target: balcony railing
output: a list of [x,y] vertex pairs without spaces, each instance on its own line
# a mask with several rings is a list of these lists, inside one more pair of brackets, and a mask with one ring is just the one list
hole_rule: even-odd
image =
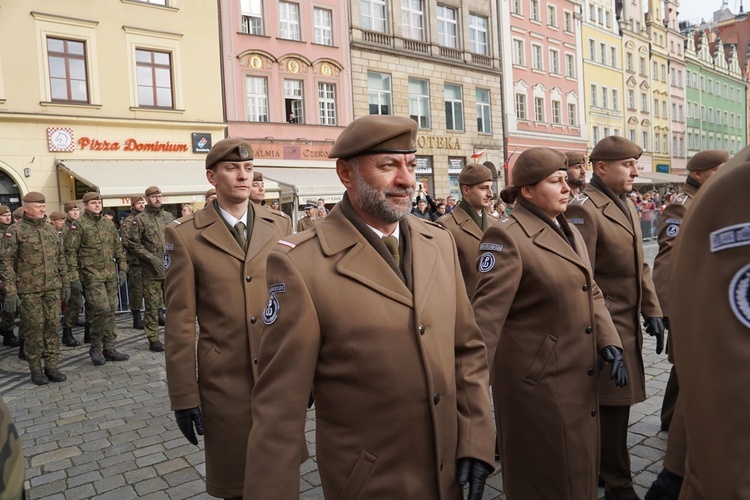
[[393,47],[393,37],[390,35],[385,33],[362,30],[363,41],[384,46]]
[[471,55],[472,63],[488,67],[492,67],[492,58],[488,56],[484,55],[476,54],[472,53]]
[[402,39],[404,49],[412,52],[416,52],[424,54],[430,54],[430,48],[429,44],[420,41],[409,39]]
[[455,60],[462,60],[462,53],[460,50],[440,46],[439,49],[439,53],[441,57],[443,57]]

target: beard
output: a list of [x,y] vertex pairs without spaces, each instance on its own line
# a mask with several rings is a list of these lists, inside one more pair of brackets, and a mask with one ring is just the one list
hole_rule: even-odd
[[[411,211],[411,198],[414,192],[414,188],[389,188],[381,192],[371,186],[365,180],[358,172],[355,172],[355,185],[354,200],[364,212],[387,223],[393,223],[398,222],[408,215]],[[408,196],[408,199],[401,204],[391,205],[386,198],[390,195]]]

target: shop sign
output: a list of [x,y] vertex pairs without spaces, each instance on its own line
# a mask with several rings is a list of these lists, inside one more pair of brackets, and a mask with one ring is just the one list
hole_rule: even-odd
[[211,134],[207,133],[191,133],[193,153],[208,153],[212,146],[212,139]]
[[162,152],[169,153],[190,151],[188,145],[183,143],[174,143],[167,141],[142,142],[130,137],[122,142],[88,137],[80,137],[77,142],[80,150],[101,151],[147,152]]
[[418,147],[422,149],[428,148],[429,149],[440,149],[461,150],[460,138],[427,136],[418,136],[417,143]]
[[328,159],[328,155],[332,146],[330,145],[291,145],[277,144],[262,143],[258,144],[252,144],[254,159],[276,159],[313,160]]

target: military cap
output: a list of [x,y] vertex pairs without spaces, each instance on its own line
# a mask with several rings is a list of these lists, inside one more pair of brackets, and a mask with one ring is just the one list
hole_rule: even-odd
[[727,151],[714,149],[712,150],[705,150],[698,153],[689,160],[686,167],[688,171],[700,171],[710,169],[718,166],[728,161],[729,156]]
[[329,158],[340,158],[346,160],[360,156],[373,154],[394,153],[404,154],[409,153],[415,153],[417,149],[416,141],[417,123],[409,117],[386,115],[369,115],[357,119],[351,122],[338,137],[329,154]]
[[543,147],[533,147],[520,154],[512,170],[513,184],[519,187],[533,185],[546,178],[553,173],[559,170],[567,170],[567,157],[562,153],[554,149]]
[[305,210],[316,209],[317,209],[317,204],[313,202],[307,202],[305,206]]
[[643,152],[642,148],[633,142],[625,138],[618,136],[609,136],[602,139],[596,144],[589,157],[592,162],[601,161],[621,160],[630,158],[639,159]]
[[206,157],[206,170],[210,169],[220,162],[227,161],[238,162],[253,161],[253,151],[250,143],[240,138],[227,138],[216,143],[209,152]]
[[60,212],[54,211],[50,216],[50,220],[62,220],[66,218],[66,215]]
[[459,184],[464,185],[471,186],[488,181],[492,181],[492,171],[484,165],[475,163],[471,163],[466,165],[459,174],[458,179]]
[[135,196],[131,196],[131,207],[136,206],[134,205],[140,201],[145,201],[145,199],[143,195],[133,195]]
[[583,153],[570,151],[564,153],[567,158],[568,163],[568,167],[571,167],[575,165],[582,164],[586,164],[585,156]]
[[23,217],[24,211],[23,207],[20,207],[13,211],[13,217],[14,219],[18,219]]
[[253,175],[253,182],[259,181],[263,181],[263,175],[261,172],[257,171],[254,170]]
[[161,189],[157,186],[149,186],[145,191],[145,196],[153,195],[157,194],[161,194]]
[[67,212],[68,212],[78,207],[77,203],[74,201],[68,201],[64,203],[64,211]]
[[26,203],[46,203],[46,199],[42,193],[32,191],[23,196],[22,200]]
[[0,205],[0,216],[3,215],[10,213],[10,209],[8,206],[4,205]]
[[211,196],[215,196],[216,194],[216,190],[215,188],[211,188],[205,193],[204,198],[208,198]]
[[83,195],[82,202],[86,203],[93,200],[101,200],[99,193],[95,192],[88,192]]

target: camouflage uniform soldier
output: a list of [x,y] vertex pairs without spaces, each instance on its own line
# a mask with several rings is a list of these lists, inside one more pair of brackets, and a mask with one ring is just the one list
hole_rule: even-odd
[[[72,328],[76,326],[82,309],[83,301],[82,290],[71,287],[71,297],[67,302],[65,311],[62,321],[63,338],[62,340],[64,345],[72,347],[80,346],[80,343],[73,337]],[[63,228],[63,239],[64,241],[71,228],[75,226],[80,215],[80,210],[75,201],[68,201],[64,205],[66,216]],[[87,319],[85,323],[84,338],[84,343],[90,343],[90,335],[91,325],[87,314]]]
[[[0,316],[0,334],[3,338],[3,346],[10,347],[18,347],[21,343],[14,333],[14,315],[8,313],[7,311],[3,310]],[[12,215],[9,207],[1,204],[0,209],[0,234],[5,234],[10,226],[12,221]],[[0,283],[0,303],[4,302],[6,296],[4,284]]]
[[131,202],[132,212],[121,222],[121,227],[122,243],[125,248],[128,267],[129,303],[133,318],[133,329],[144,329],[140,309],[143,302],[143,282],[141,264],[140,260],[133,250],[129,248],[128,241],[135,238],[134,232],[137,228],[136,216],[144,211],[146,204],[144,196],[140,195],[131,196]]
[[1,397],[0,399],[0,448],[2,451],[2,460],[0,460],[0,498],[10,500],[20,500],[25,498],[24,487],[24,480],[25,476],[24,469],[24,458],[22,446],[18,433],[9,411]]
[[154,352],[160,352],[164,350],[164,345],[159,339],[159,319],[158,314],[163,302],[163,286],[165,274],[165,227],[175,218],[168,212],[163,211],[161,190],[156,186],[149,186],[145,192],[147,205],[144,211],[136,217],[136,225],[128,235],[128,248],[138,256],[142,265],[143,289],[145,304],[144,327],[149,343],[150,350]]
[[[18,330],[19,345],[18,358],[22,360],[26,360],[24,345],[24,327],[23,323],[19,323],[19,332]],[[20,222],[23,218],[24,210],[23,205],[14,210],[12,214],[13,222],[15,224]],[[13,316],[13,322],[21,316],[17,310],[16,313],[10,315]]]
[[[97,192],[88,192],[83,197],[85,212],[70,229],[65,238],[65,252],[72,288],[77,288],[82,286],[92,322],[90,357],[95,365],[103,365],[107,361],[125,361],[129,359],[129,355],[118,352],[115,348],[116,335],[115,316],[118,298],[118,280],[123,283],[126,279],[127,265],[115,226],[107,219],[102,216],[102,200]],[[118,274],[115,262],[119,265],[120,270]]]
[[22,221],[10,227],[3,238],[3,248],[0,252],[0,272],[6,287],[6,298],[3,306],[10,314],[19,311],[25,335],[25,353],[28,359],[32,382],[38,385],[65,381],[66,377],[57,368],[59,353],[59,339],[57,332],[59,321],[60,300],[66,300],[71,296],[62,245],[56,233],[45,220],[45,197],[39,192],[29,192],[23,198],[25,212]]

